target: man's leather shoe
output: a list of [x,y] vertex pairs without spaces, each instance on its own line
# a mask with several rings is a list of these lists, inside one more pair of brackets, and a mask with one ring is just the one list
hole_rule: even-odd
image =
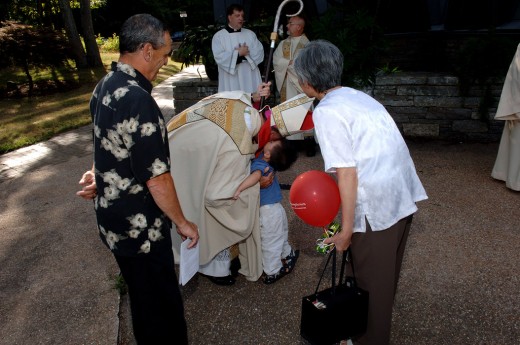
[[215,277],[207,275],[204,275],[211,281],[215,284],[225,286],[233,285],[235,282],[235,278],[234,278],[230,275],[223,277]]

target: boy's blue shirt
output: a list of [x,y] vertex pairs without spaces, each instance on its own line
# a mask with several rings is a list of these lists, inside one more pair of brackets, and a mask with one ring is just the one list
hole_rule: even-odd
[[[257,170],[261,171],[262,175],[267,175],[271,172],[275,173],[274,177],[273,182],[269,187],[260,189],[260,206],[277,203],[281,202],[283,197],[280,186],[278,181],[276,172],[274,170],[267,162],[263,160],[263,153],[261,153],[258,158],[256,158],[252,161],[250,171],[251,169],[251,173]],[[268,173],[264,172],[265,167],[269,167]]]

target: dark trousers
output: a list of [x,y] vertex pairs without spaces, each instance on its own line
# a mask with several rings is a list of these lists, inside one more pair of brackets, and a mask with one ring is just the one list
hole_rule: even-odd
[[133,327],[136,340],[139,345],[162,345],[187,344],[187,326],[185,321],[183,304],[174,267],[174,260],[171,245],[168,249],[163,249],[144,254],[140,254],[136,257],[115,256],[123,277],[127,283],[130,300]]
[[369,304],[367,332],[361,337],[354,339],[354,344],[381,345],[387,345],[390,341],[392,310],[404,253],[413,215],[401,220],[389,228],[381,231],[372,231],[367,221],[366,233],[353,233],[351,248],[357,282],[359,286],[369,292]]

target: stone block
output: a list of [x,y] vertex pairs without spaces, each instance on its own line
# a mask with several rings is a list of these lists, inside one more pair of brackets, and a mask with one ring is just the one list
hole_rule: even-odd
[[488,127],[487,124],[481,121],[475,120],[454,120],[452,126],[453,131],[457,131],[465,133],[483,133],[488,131]]
[[425,114],[429,111],[428,107],[407,106],[387,106],[387,110],[393,114],[408,114],[410,115]]
[[402,114],[398,114],[395,113],[391,114],[392,117],[397,124],[408,123],[410,122],[410,118],[408,115]]
[[373,88],[373,95],[379,95],[377,94],[386,95],[395,95],[397,90],[397,86],[385,86],[375,85],[377,86]]
[[429,110],[426,116],[427,119],[438,120],[461,120],[470,119],[472,116],[472,109],[457,108],[433,107],[429,109]]
[[434,138],[439,137],[439,124],[413,123],[406,123],[402,125],[404,135],[410,137],[425,137]]
[[176,100],[192,100],[194,97],[195,96],[193,90],[186,89],[184,90],[177,90],[173,92],[173,95]]
[[184,110],[188,108],[197,102],[198,101],[191,100],[187,101],[181,100],[175,100],[174,104],[175,106],[175,113],[178,114]]
[[470,107],[477,108],[479,105],[481,101],[481,98],[479,97],[463,97],[462,102],[462,106],[465,107]]
[[439,86],[441,85],[445,86],[446,85],[457,86],[459,82],[458,78],[453,76],[429,76],[427,79],[427,84],[430,85],[435,85]]
[[423,96],[414,96],[414,105],[421,107],[460,107],[462,104],[462,97],[445,97]]
[[412,96],[408,96],[386,95],[377,95],[373,98],[375,98],[381,103],[385,106],[404,107],[410,107],[414,105],[413,97]]
[[455,86],[416,86],[402,85],[397,87],[397,95],[403,95],[426,96],[459,96],[459,88]]
[[396,73],[392,74],[387,74],[376,77],[376,85],[422,85],[426,84],[428,78],[425,74],[424,76],[420,75],[411,75],[404,73]]

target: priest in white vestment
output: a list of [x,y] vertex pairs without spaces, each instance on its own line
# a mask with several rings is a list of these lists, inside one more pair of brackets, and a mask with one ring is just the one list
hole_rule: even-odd
[[218,80],[218,92],[240,90],[249,93],[254,92],[262,81],[261,75],[258,66],[264,59],[264,50],[262,45],[253,31],[243,28],[244,20],[244,12],[242,6],[238,5],[231,5],[227,11],[228,22],[227,26],[216,33],[212,40],[212,51],[216,62],[218,66],[219,79]]
[[303,92],[299,84],[298,79],[294,71],[293,62],[298,53],[309,41],[307,37],[304,33],[305,22],[303,18],[299,16],[290,17],[290,18],[287,24],[289,38],[281,41],[275,50],[273,56],[273,64],[276,82],[276,86],[280,94],[280,102],[283,102]]
[[[299,51],[310,41],[304,33],[305,25],[305,19],[301,16],[294,16],[289,18],[287,25],[287,31],[288,37],[280,42],[273,54],[273,65],[277,90],[280,96],[280,102],[284,102],[288,99],[292,98],[297,95],[303,93],[294,70],[293,62]],[[304,140],[304,134],[299,132],[286,138],[290,140]],[[314,135],[311,131],[310,136]]]
[[499,103],[495,117],[496,120],[505,120],[503,132],[500,143],[497,158],[491,174],[493,178],[505,181],[508,188],[516,191],[520,191],[520,43],[512,61],[505,79]]

